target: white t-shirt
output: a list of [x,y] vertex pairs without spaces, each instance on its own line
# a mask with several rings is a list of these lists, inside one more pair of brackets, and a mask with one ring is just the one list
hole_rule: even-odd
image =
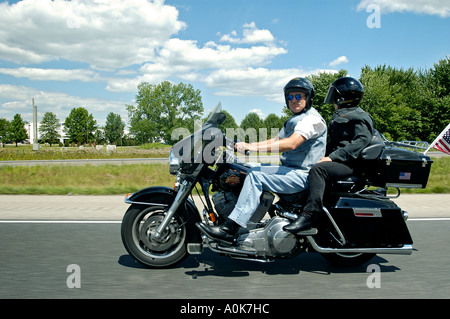
[[[294,132],[298,133],[303,136],[306,140],[320,136],[326,129],[326,125],[324,121],[319,117],[315,115],[308,115],[298,122],[295,127]],[[284,131],[284,127],[280,132],[279,136],[285,136]]]

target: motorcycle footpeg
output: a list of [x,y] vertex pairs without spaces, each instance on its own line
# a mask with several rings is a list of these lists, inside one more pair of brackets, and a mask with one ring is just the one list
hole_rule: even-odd
[[303,230],[296,233],[296,235],[301,236],[309,236],[316,235],[318,232],[317,228],[311,228],[309,229]]
[[201,243],[188,243],[187,246],[188,253],[192,255],[195,254],[202,254],[203,250],[203,244]]
[[213,236],[212,236],[206,231],[202,228],[202,224],[200,223],[195,223],[196,227],[200,230],[203,235],[217,243],[222,244],[231,245],[233,245],[238,241],[235,235],[233,239],[229,241],[224,239],[217,238]]

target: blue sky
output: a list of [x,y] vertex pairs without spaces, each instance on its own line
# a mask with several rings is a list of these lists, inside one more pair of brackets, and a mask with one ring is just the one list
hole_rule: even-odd
[[[39,119],[48,111],[54,112],[62,122],[74,107],[85,107],[102,126],[109,112],[119,113],[128,124],[125,104],[133,104],[139,82],[144,81],[155,84],[165,81],[190,83],[202,92],[205,111],[211,110],[218,102],[240,122],[248,112],[256,112],[264,117],[271,113],[281,115],[283,106],[282,88],[291,78],[321,72],[334,72],[345,68],[351,76],[359,77],[362,66],[388,65],[400,68],[427,69],[450,54],[450,0],[226,0],[138,0],[130,1],[108,0],[24,0],[20,1],[0,1],[0,116],[9,120],[18,112],[27,121],[32,122],[32,97],[38,106]],[[367,21],[378,22],[378,27],[370,28]]]

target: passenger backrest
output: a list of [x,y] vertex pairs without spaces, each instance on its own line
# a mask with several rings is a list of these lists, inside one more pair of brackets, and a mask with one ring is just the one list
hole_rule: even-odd
[[364,160],[374,160],[378,158],[382,152],[385,146],[385,143],[384,143],[380,133],[375,129],[374,130],[374,134],[371,142],[366,148],[361,151],[360,158]]

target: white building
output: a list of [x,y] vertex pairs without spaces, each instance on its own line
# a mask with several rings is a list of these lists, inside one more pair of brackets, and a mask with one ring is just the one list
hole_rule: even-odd
[[[60,125],[57,131],[60,136],[59,142],[64,143],[64,140],[69,139],[69,136],[66,134],[65,129],[64,122],[60,122]],[[27,132],[29,139],[28,139],[30,144],[34,144],[34,136],[33,131],[34,125],[33,123],[29,123],[24,125]],[[39,132],[40,124],[41,123],[37,123],[38,133],[38,140],[40,139],[41,135],[40,130]]]

